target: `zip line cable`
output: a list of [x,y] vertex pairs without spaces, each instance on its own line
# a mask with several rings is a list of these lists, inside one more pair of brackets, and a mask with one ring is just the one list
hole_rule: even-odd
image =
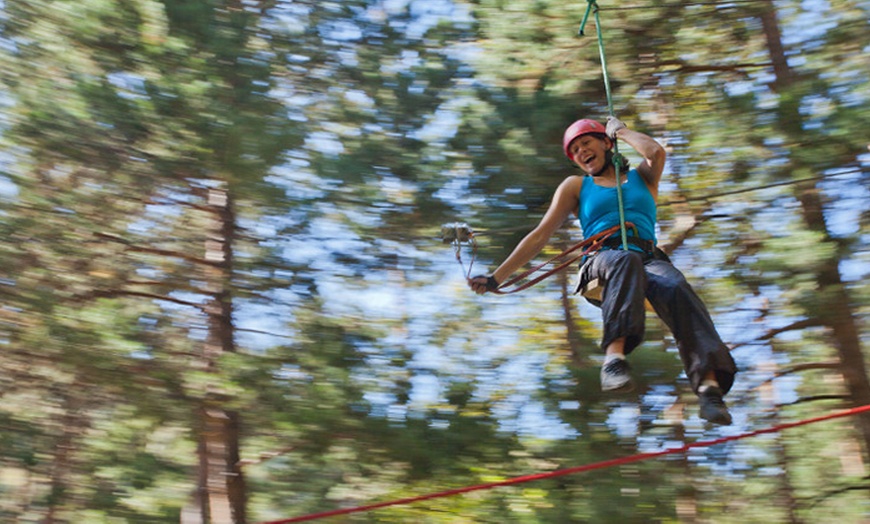
[[455,496],[476,491],[487,490],[540,480],[548,479],[648,460],[676,454],[684,454],[694,449],[703,448],[767,434],[776,433],[797,427],[870,412],[870,405],[862,406],[757,430],[745,433],[685,444],[681,446],[653,452],[647,452],[549,472],[532,474],[510,478],[505,480],[474,485],[421,495],[366,505],[321,512],[287,519],[264,522],[261,524],[289,524],[310,521],[354,513],[366,512],[392,506],[407,505],[418,502],[440,498]]
[[850,171],[834,173],[826,175],[821,175],[813,177],[809,177],[793,180],[777,182],[763,185],[726,191],[682,199],[674,201],[667,201],[657,205],[657,207],[662,207],[686,202],[711,200],[723,196],[728,196],[789,185],[795,185],[801,183],[818,181],[839,176],[850,175],[861,172],[858,170],[850,170]]
[[[467,278],[470,278],[471,267],[476,257],[477,246],[476,237],[517,231],[528,230],[530,226],[521,226],[475,231],[465,223],[442,224],[441,233],[442,243],[453,243],[455,255]],[[808,182],[815,182],[839,176],[853,175],[862,172],[858,169],[853,170],[762,185],[667,201],[657,205],[657,208],[699,201],[707,201],[720,197]],[[538,271],[550,263],[559,264],[556,268],[547,271],[543,276],[539,276],[505,293],[512,293],[526,289],[566,267],[576,260],[571,260],[567,265],[559,261],[572,252],[582,247],[586,247],[586,240],[565,250],[544,263],[536,266],[510,281],[512,285]],[[461,256],[462,245],[466,243],[472,245],[471,262],[466,272]],[[599,244],[595,243],[592,247],[585,249],[581,256],[592,252]],[[615,228],[607,231],[613,233]]]
[[[657,204],[657,208],[667,207],[669,206],[691,202],[714,200],[721,197],[728,196],[779,187],[809,182],[814,182],[842,176],[859,174],[858,173],[862,172],[858,169],[848,171],[833,173],[822,175],[761,185],[695,196],[665,201]],[[514,227],[479,230],[474,231],[475,236],[480,236],[519,231],[529,230],[531,226],[512,226]],[[467,227],[466,223],[461,225]]]

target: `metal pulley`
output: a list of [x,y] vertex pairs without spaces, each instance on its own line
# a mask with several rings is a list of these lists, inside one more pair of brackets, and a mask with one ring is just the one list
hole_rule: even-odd
[[[455,256],[457,261],[463,269],[466,278],[470,278],[471,270],[476,254],[476,240],[474,237],[474,232],[468,224],[459,222],[443,224],[441,228],[441,236],[443,244],[451,244],[454,246]],[[466,270],[461,258],[461,249],[463,244],[471,244],[471,258],[468,269]]]
[[471,242],[475,233],[468,224],[459,222],[454,223],[448,223],[441,226],[441,232],[442,242],[446,244],[457,243],[464,243]]

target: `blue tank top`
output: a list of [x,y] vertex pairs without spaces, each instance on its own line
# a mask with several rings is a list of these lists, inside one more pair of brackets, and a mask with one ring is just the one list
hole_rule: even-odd
[[[584,237],[588,238],[609,228],[619,224],[619,216],[618,199],[616,187],[603,187],[596,184],[590,175],[585,176],[580,192],[578,216]],[[656,242],[655,230],[656,222],[656,203],[644,180],[635,168],[627,172],[627,182],[621,187],[626,221],[636,225],[639,238]],[[641,249],[633,245],[628,246],[634,249]],[[628,234],[632,236],[633,232],[629,229]]]

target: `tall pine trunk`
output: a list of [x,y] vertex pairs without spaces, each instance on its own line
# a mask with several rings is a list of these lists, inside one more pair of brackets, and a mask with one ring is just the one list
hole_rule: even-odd
[[224,189],[207,189],[208,229],[206,237],[204,275],[209,297],[206,308],[208,333],[203,344],[202,365],[205,371],[215,375],[198,411],[199,451],[198,522],[218,524],[244,524],[246,520],[246,488],[240,464],[239,439],[240,416],[238,412],[226,409],[227,395],[218,385],[221,381],[220,356],[235,351],[232,294],[232,244],[235,228],[235,217],[229,192]]
[[[840,360],[840,367],[853,406],[870,405],[870,385],[855,317],[851,307],[852,301],[839,269],[839,258],[832,257],[816,272],[815,279],[818,284],[818,293],[825,306],[806,312],[811,316],[816,316],[819,324],[828,328]],[[792,138],[794,144],[801,140],[802,120],[799,110],[799,98],[788,93],[795,87],[795,77],[788,64],[776,16],[776,9],[772,0],[768,0],[761,16],[761,20],[772,62],[774,66],[775,79],[771,87],[782,99],[777,126],[783,134]],[[821,190],[817,185],[797,187],[795,191],[806,227],[820,234],[826,243],[838,242],[830,236],[821,196]],[[856,416],[856,424],[863,440],[865,457],[870,457],[870,414]],[[789,170],[794,173],[803,173],[811,170],[813,166],[805,165],[797,156],[791,156]]]

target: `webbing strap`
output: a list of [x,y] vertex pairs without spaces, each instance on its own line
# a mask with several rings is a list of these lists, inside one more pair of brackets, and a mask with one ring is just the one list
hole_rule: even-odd
[[[526,289],[573,264],[586,256],[599,250],[602,246],[621,226],[617,225],[590,237],[578,243],[546,261],[505,281],[493,293],[504,295],[518,292]],[[557,263],[556,266],[540,275],[510,289],[503,289],[517,284],[551,263]],[[556,262],[581,249],[582,251],[561,262]],[[627,223],[627,227],[636,227],[631,223]]]

